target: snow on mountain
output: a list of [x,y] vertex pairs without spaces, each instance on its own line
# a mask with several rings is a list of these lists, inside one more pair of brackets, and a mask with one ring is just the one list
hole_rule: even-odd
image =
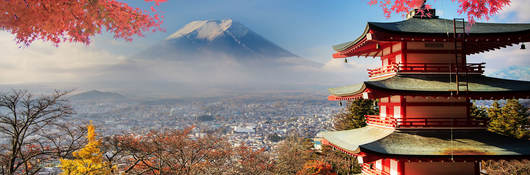
[[151,59],[167,59],[176,60],[189,59],[199,57],[216,57],[221,56],[235,58],[241,60],[270,59],[286,57],[299,57],[259,35],[240,23],[231,19],[223,20],[208,20],[194,21],[187,24],[147,51],[141,56]]
[[210,41],[214,39],[218,36],[224,33],[228,28],[232,26],[232,22],[231,18],[226,20],[218,21],[207,21],[209,20],[195,21],[191,22],[168,37],[167,36],[166,40],[173,39],[185,36],[195,31],[197,31],[197,38],[200,39],[206,39]]
[[206,20],[190,22],[167,37],[122,64],[110,68],[113,73],[107,73],[99,79],[105,80],[105,84],[114,84],[122,89],[132,89],[127,91],[132,92],[141,89],[147,89],[143,93],[158,93],[167,92],[171,94],[205,96],[221,94],[225,95],[242,94],[250,92],[268,92],[309,90],[314,91],[325,92],[324,84],[329,84],[340,78],[329,78],[333,77],[340,77],[347,74],[336,74],[324,68],[322,64],[297,56],[258,34],[239,22],[229,19],[224,20]]

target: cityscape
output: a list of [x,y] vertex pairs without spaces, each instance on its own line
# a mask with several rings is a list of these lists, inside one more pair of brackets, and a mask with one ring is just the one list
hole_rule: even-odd
[[196,137],[206,134],[219,134],[227,138],[234,146],[245,144],[257,149],[262,148],[269,149],[274,143],[291,134],[302,137],[311,138],[321,131],[331,130],[333,125],[333,115],[339,112],[344,108],[337,103],[328,101],[325,96],[301,94],[291,95],[287,97],[275,96],[261,97],[242,97],[171,99],[146,101],[125,100],[118,98],[108,99],[109,94],[97,91],[91,91],[85,93],[96,93],[95,97],[84,99],[79,99],[74,96],[71,102],[76,112],[70,119],[86,123],[91,119],[102,136],[109,136],[117,134],[131,133],[142,134],[151,130],[180,129],[193,126],[193,133]]

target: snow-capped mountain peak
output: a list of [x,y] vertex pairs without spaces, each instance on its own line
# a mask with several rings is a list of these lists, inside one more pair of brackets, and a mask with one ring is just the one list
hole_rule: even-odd
[[190,58],[199,56],[202,57],[211,57],[208,55],[223,55],[234,58],[242,59],[262,59],[267,58],[271,59],[285,57],[297,57],[297,56],[266,39],[239,22],[228,19],[223,20],[204,20],[191,22],[185,25],[156,46],[155,52],[146,52],[149,57],[162,57],[174,59],[181,58]]
[[223,20],[206,20],[194,21],[189,23],[165,39],[169,40],[177,38],[188,35],[194,32],[196,32],[196,38],[199,39],[206,39],[210,41],[211,41],[221,35],[226,31],[232,26],[233,22],[231,19],[227,19]]

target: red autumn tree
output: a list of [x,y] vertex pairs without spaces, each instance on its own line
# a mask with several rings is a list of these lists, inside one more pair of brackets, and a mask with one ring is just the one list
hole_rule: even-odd
[[[161,17],[153,6],[150,11],[130,7],[125,3],[114,0],[75,0],[77,1],[65,0],[2,0],[0,3],[0,29],[10,32],[15,35],[17,43],[22,46],[28,46],[35,40],[51,41],[57,46],[61,41],[78,42],[86,44],[90,44],[90,37],[105,31],[113,33],[115,38],[121,38],[131,42],[133,36],[143,36],[143,33],[149,31],[161,31],[160,25],[162,21]],[[143,0],[147,2],[154,1],[155,5],[168,0]]]
[[[496,14],[505,7],[510,5],[511,0],[452,0],[453,2],[457,2],[459,7],[458,12],[460,14],[466,14],[469,22],[473,23],[476,19],[480,19],[484,18],[487,20],[492,16]],[[414,8],[422,6],[425,2],[425,0],[370,0],[369,3],[370,5],[374,5],[378,4],[383,10],[386,17],[390,17],[392,12],[398,13],[405,14]],[[426,3],[425,8],[428,9],[432,8]]]
[[296,173],[298,175],[337,175],[337,173],[335,173],[331,165],[325,162],[316,160],[310,160],[306,162],[301,170]]
[[114,165],[120,162],[127,166],[121,169],[126,174],[162,175],[166,174],[179,175],[202,174],[221,174],[230,170],[232,152],[230,145],[224,138],[213,135],[208,135],[200,137],[191,137],[192,127],[181,130],[152,131],[144,135],[130,135],[116,136],[104,147],[105,151],[111,155],[105,158]]

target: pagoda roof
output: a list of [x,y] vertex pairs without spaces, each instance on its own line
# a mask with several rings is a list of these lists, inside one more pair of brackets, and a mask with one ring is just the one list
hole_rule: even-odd
[[[333,49],[338,52],[343,52],[353,46],[358,46],[369,40],[390,41],[402,41],[403,38],[397,39],[399,38],[394,36],[408,36],[408,38],[431,36],[447,38],[452,38],[453,30],[453,20],[437,18],[411,18],[406,20],[395,22],[368,22],[363,33],[356,40],[339,44],[333,46]],[[482,36],[490,36],[499,37],[498,34],[522,34],[527,35],[523,38],[519,38],[518,36],[514,36],[511,40],[507,41],[502,40],[504,45],[491,45],[496,47],[500,47],[514,43],[524,42],[528,41],[528,34],[530,31],[530,23],[484,23],[476,22],[469,28],[466,27],[466,32],[469,36],[473,36],[477,37]],[[479,52],[483,50],[473,50],[469,54]],[[373,34],[374,36],[367,37],[368,34]],[[466,26],[469,26],[467,22],[465,22]],[[393,39],[388,38],[393,35]],[[493,38],[490,42],[494,42]],[[378,32],[381,34],[374,34]],[[384,37],[380,35],[385,35]]]
[[397,130],[380,128],[373,126],[366,126],[366,127],[344,131],[328,132],[321,134],[322,137],[334,146],[345,150],[351,153],[368,152],[374,152],[380,154],[401,156],[399,155],[434,156],[471,156],[475,155],[496,156],[526,156],[530,155],[530,140],[521,140],[501,135],[484,130]]
[[334,145],[353,153],[359,152],[359,146],[362,145],[374,142],[387,136],[393,133],[395,129],[388,128],[384,128],[372,126],[368,126],[364,127],[351,130],[337,131],[331,131],[321,132],[317,134],[317,137],[321,137],[325,139]]
[[[361,145],[361,148],[383,154],[406,155],[491,155],[530,155],[530,140],[521,140],[483,130],[471,131],[473,130],[459,130],[451,132],[450,130],[437,130],[435,131],[403,131],[395,132],[382,139],[367,144]],[[451,142],[451,134],[453,138]]]
[[[435,95],[444,94],[450,94],[449,91],[455,91],[455,76],[450,77],[449,75],[435,75],[402,74],[383,79],[366,81],[362,83],[348,86],[328,89],[330,94],[337,97],[345,97],[358,95],[364,92],[373,91],[401,94],[423,94],[427,95],[431,94]],[[508,98],[512,97],[507,95],[518,94],[518,96],[527,97],[530,93],[530,81],[524,81],[503,79],[484,76],[482,75],[468,75],[469,76],[466,78],[460,75],[460,82],[462,83],[467,79],[468,82],[468,93],[471,95],[495,95],[491,93],[512,93],[510,94],[503,94]]]

